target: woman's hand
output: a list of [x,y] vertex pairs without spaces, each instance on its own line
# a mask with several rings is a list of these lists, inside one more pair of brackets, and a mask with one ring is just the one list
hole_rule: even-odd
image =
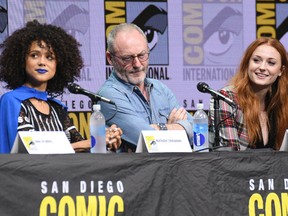
[[121,145],[121,136],[123,133],[121,129],[114,124],[107,128],[106,129],[106,141],[107,149],[115,152]]
[[79,141],[71,144],[72,146],[76,153],[77,152],[90,152],[90,140],[81,140],[83,141]]

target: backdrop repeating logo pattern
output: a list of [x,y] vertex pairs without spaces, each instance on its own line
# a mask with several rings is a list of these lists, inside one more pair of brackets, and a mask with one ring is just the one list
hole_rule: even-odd
[[264,36],[273,37],[278,39],[285,45],[287,50],[288,44],[288,27],[287,29],[288,23],[288,7],[287,0],[269,0],[263,1],[265,0],[257,0],[256,7],[256,20],[257,38]]
[[[123,22],[132,22],[140,26],[147,35],[151,52],[150,64],[147,76],[160,80],[174,92],[181,105],[190,111],[195,110],[195,104],[200,100],[204,102],[205,110],[209,108],[210,95],[198,92],[196,87],[199,82],[207,82],[211,88],[218,90],[225,85],[235,73],[244,50],[255,38],[265,35],[276,36],[288,48],[287,24],[288,4],[287,0],[185,0],[179,1],[157,0],[67,0],[0,0],[0,41],[2,41],[15,30],[24,26],[27,21],[37,19],[41,22],[51,23],[62,27],[82,44],[81,51],[85,64],[78,81],[79,85],[95,93],[113,70],[105,60],[106,42],[106,36],[113,26]],[[82,134],[89,135],[88,125],[91,108],[91,102],[89,98],[81,95],[74,95],[67,93],[60,98],[69,108],[71,118]],[[0,95],[8,90],[0,87]],[[0,83],[1,87],[6,84]]]
[[[244,48],[243,41],[243,6],[242,1],[224,3],[221,1],[202,1],[182,0],[182,10],[183,22],[182,26],[183,36],[183,82],[185,83],[189,82],[196,86],[198,82],[211,82],[217,90],[226,83],[235,74],[237,66],[241,57]],[[195,96],[188,95],[183,100],[184,106],[189,109],[194,109],[196,102],[201,101],[208,97],[192,94]]]
[[105,0],[105,30],[106,37],[112,27],[118,24],[125,22],[129,23],[133,23],[140,27],[146,35],[148,40],[148,45],[151,51],[150,55],[150,59],[149,63],[152,65],[166,64],[167,66],[169,60],[168,57],[169,52],[168,47],[168,21],[167,6],[167,2],[160,1],[160,2],[155,1],[151,2],[141,1],[113,1]]
[[8,32],[7,28],[8,24],[8,19],[7,4],[7,0],[0,0],[0,44],[7,36]]
[[[148,45],[150,49],[150,55],[149,59],[150,67],[149,66],[147,77],[154,78],[162,80],[169,80],[168,69],[167,65],[169,65],[169,55],[168,32],[168,24],[167,1],[133,1],[129,0],[123,1],[112,1],[106,0],[105,3],[105,39],[112,27],[116,25],[125,22],[129,23],[133,23],[140,27],[146,35],[148,40]],[[107,79],[113,69],[111,68],[106,61],[107,66],[106,69],[106,77]]]

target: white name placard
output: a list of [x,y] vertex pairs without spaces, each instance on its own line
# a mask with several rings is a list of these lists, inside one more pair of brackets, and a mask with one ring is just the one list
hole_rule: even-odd
[[153,153],[168,152],[192,152],[192,150],[185,131],[183,130],[159,130],[161,131],[155,130],[142,130],[138,140],[136,151],[136,153],[145,152]]
[[75,152],[70,143],[67,137],[63,131],[19,131],[15,139],[11,153],[18,153],[41,154],[71,154],[75,153]]

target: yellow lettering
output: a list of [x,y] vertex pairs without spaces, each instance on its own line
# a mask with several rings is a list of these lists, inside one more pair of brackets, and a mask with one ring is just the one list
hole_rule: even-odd
[[115,208],[117,204],[118,207],[118,212],[124,212],[124,202],[122,198],[122,197],[115,195],[112,197],[111,198],[109,203],[108,212],[108,216],[114,216],[115,214]]
[[269,35],[271,37],[276,38],[276,31],[274,27],[270,26],[260,26],[262,27],[258,28],[257,33],[257,38],[259,38],[263,36],[267,36],[266,37]]
[[[61,198],[58,209],[58,215],[64,215],[75,216],[75,206],[74,201],[71,196],[65,196]],[[66,206],[68,211],[66,214]]]
[[257,16],[257,25],[275,25],[275,4],[261,3],[263,4],[257,4],[256,10],[257,12],[263,14],[259,16]]
[[87,138],[91,137],[90,136],[89,124],[91,113],[91,112],[80,112],[78,117],[77,113],[69,112],[69,118],[71,118],[73,122],[73,123],[81,135]]
[[84,216],[96,216],[97,210],[97,201],[96,196],[89,196],[88,199],[88,206],[86,210],[86,204],[84,196],[78,196],[76,197],[77,207],[77,216],[79,215]]
[[112,1],[114,2],[105,2],[105,10],[107,11],[106,14],[106,23],[120,23],[125,22],[125,4],[124,0],[123,2]]
[[252,195],[249,200],[249,216],[256,216],[256,207],[258,207],[258,209],[262,209],[264,208],[262,196],[260,194],[256,193]]
[[282,209],[282,215],[288,215],[288,194],[286,193],[281,193],[281,197]]
[[91,114],[91,112],[87,112],[89,113],[81,113],[79,114],[80,124],[78,129],[80,133],[86,137],[90,137],[89,122]]
[[50,196],[46,196],[42,201],[40,205],[39,216],[47,216],[53,214],[58,215],[81,216],[114,216],[118,212],[124,212],[124,203],[123,198],[117,195],[112,196],[108,202],[108,209],[107,204],[106,196],[88,196],[87,200],[86,202],[85,196],[76,196],[76,201],[70,196],[66,195],[61,198],[58,205],[55,198]]
[[184,58],[187,63],[192,64],[200,64],[202,62],[204,54],[203,55],[203,51],[201,47],[199,46],[188,46],[190,47],[185,47],[184,52]]
[[249,216],[262,216],[283,215],[288,215],[288,193],[281,193],[281,198],[278,194],[274,193],[270,193],[266,196],[265,207],[264,204],[264,199],[259,193],[255,193],[250,197],[249,202],[249,207],[248,205],[249,211]]
[[99,216],[106,216],[106,197],[104,196],[98,196],[99,204]]
[[183,57],[184,55],[184,62],[193,65],[202,63],[204,58],[204,52],[201,45],[202,45],[203,39],[204,38],[203,33],[202,24],[203,26],[202,16],[203,12],[202,11],[202,4],[186,3],[187,4],[183,4],[183,12],[185,12],[185,16],[183,18],[184,30],[183,35],[183,39],[185,43],[184,52]]
[[[283,215],[281,213],[281,207],[279,198],[277,194],[275,193],[269,193],[266,199],[265,206],[265,214],[266,212],[265,216],[279,215]],[[274,208],[272,208],[274,205],[275,213],[276,214],[272,214],[272,209]]]
[[71,118],[73,122],[73,123],[78,130],[79,130],[79,123],[77,115],[75,113],[69,112],[68,116],[69,114],[69,118]]
[[53,214],[57,213],[57,204],[55,198],[52,197],[52,196],[48,196],[44,198],[41,203],[40,206],[39,216],[47,216],[47,212],[49,208],[50,209],[49,213]]
[[185,15],[183,19],[184,26],[185,25],[201,25],[203,24],[202,19],[202,4],[198,4],[184,3],[183,6],[183,11],[187,13],[189,15]]

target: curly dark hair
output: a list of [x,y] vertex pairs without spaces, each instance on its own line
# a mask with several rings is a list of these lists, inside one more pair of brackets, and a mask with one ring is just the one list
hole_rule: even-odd
[[41,45],[41,41],[44,41],[49,49],[53,49],[57,62],[56,74],[52,79],[48,81],[47,90],[48,94],[53,97],[63,94],[64,88],[68,86],[69,83],[75,81],[80,75],[81,69],[84,65],[79,48],[81,45],[76,40],[76,39],[67,33],[62,28],[48,24],[41,24],[36,20],[27,22],[26,26],[13,32],[0,46],[2,50],[0,58],[0,81],[3,81],[7,83],[6,88],[10,89],[14,89],[23,85],[26,79],[25,66],[25,59],[30,49],[32,42],[38,41],[36,42]]

